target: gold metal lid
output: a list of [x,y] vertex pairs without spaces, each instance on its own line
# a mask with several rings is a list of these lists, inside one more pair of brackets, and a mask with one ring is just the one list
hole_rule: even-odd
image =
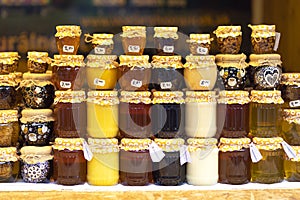
[[215,58],[215,56],[211,55],[202,56],[188,55],[190,56],[186,56],[186,63],[184,64],[184,68],[192,69],[197,68],[203,68],[212,67],[216,67]]
[[185,102],[188,103],[193,103],[198,102],[196,103],[205,102],[216,102],[216,92],[214,91],[186,91],[186,97]]
[[251,102],[262,103],[272,104],[270,103],[278,104],[283,104],[284,102],[282,98],[281,97],[281,91],[278,90],[268,91],[253,90],[252,89],[250,98]]
[[43,122],[54,121],[53,113],[51,109],[25,109],[21,111],[22,118],[19,120],[23,123],[32,122]]
[[281,79],[281,83],[285,85],[293,85],[300,86],[300,73],[283,73]]
[[80,36],[82,32],[80,26],[76,25],[58,25],[60,26],[56,26],[56,28],[57,34],[56,32],[55,37],[60,37],[58,38],[67,37],[80,37]]
[[183,96],[183,92],[179,91],[171,91],[173,92],[165,91],[157,91],[153,92],[153,97],[154,95],[153,102],[155,104],[166,103],[170,103],[183,104],[185,102]]
[[229,104],[245,104],[250,103],[249,92],[247,91],[238,91],[240,90],[232,91],[226,91],[224,90],[219,92],[219,96],[218,103]]
[[155,141],[154,142],[164,151],[169,152],[180,151],[180,149],[184,144],[185,143],[184,139],[179,138],[173,139],[163,139],[157,138],[153,140]]
[[144,91],[140,91],[136,92],[130,91],[121,91],[121,95],[120,100],[121,102],[130,103],[134,103],[138,104],[139,103],[150,104],[151,102],[151,97],[150,99],[151,93],[152,92]]
[[154,33],[155,31],[154,38],[158,37],[167,38],[178,39],[178,33],[177,35],[178,27],[154,27]]
[[0,162],[16,162],[18,159],[17,153],[17,149],[14,147],[1,147],[0,150]]
[[101,105],[112,105],[119,104],[118,93],[117,91],[89,91],[88,94],[87,102],[93,103]]
[[127,66],[131,68],[137,67],[144,68],[151,68],[151,64],[149,62],[149,56],[147,55],[136,56],[128,55],[121,55],[120,57],[119,55],[120,65],[120,66],[124,66],[123,65]]
[[281,66],[282,62],[281,60],[281,56],[278,54],[251,54],[249,58],[250,58],[250,60],[249,65],[255,67],[266,65],[271,66]]
[[177,68],[175,69],[183,68],[183,65],[181,61],[181,56],[159,56],[155,55],[152,57],[152,61],[151,63],[153,68]]
[[53,149],[60,150],[71,150],[69,151],[78,150],[83,150],[83,146],[84,140],[83,138],[57,138],[56,137],[55,142],[53,146]]
[[110,69],[117,68],[119,66],[117,61],[116,63],[116,61],[118,57],[115,55],[88,55],[87,58],[87,67],[94,67],[106,69]]
[[16,110],[0,110],[0,123],[7,123],[14,122],[18,122],[18,111]]
[[121,146],[120,148],[126,151],[131,151],[148,150],[149,148],[150,143],[151,145],[152,140],[148,139],[135,139],[123,138],[121,141]]
[[99,154],[114,153],[119,152],[118,140],[116,138],[108,139],[104,139],[88,138],[88,143],[90,148],[93,153],[101,153]]
[[218,54],[215,56],[216,62],[217,65],[224,68],[229,67],[235,67],[241,69],[247,68],[248,66],[248,64],[246,62],[246,55],[242,53],[243,54]]
[[233,37],[241,36],[242,34],[241,30],[241,26],[218,26],[216,30],[212,33],[216,34],[217,37],[220,37],[225,38],[230,36]]
[[250,27],[252,29],[252,33],[251,36],[254,37],[259,37],[264,38],[273,37],[271,36],[275,37],[276,29],[275,31],[276,27],[275,25],[267,25],[263,24],[259,25],[253,25],[249,24],[248,27]]

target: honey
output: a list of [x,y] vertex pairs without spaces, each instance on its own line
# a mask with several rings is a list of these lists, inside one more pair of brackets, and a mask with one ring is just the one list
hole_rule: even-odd
[[80,41],[81,31],[80,26],[72,25],[59,25],[61,26],[56,26],[56,31],[57,31],[55,35],[57,48],[60,55],[76,55],[79,47]]

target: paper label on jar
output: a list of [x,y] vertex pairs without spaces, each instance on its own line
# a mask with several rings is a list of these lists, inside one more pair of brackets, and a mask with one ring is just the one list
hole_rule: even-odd
[[163,52],[168,53],[173,53],[174,51],[174,46],[169,46],[165,45],[163,48]]
[[160,85],[161,89],[168,89],[172,88],[172,83],[170,82],[161,82]]
[[72,84],[70,83],[72,82],[66,81],[60,81],[60,86],[61,88],[70,89]]
[[105,48],[100,47],[96,47],[94,48],[95,54],[96,54],[100,55],[98,54],[102,55],[105,54]]
[[278,32],[276,32],[275,35],[275,42],[273,50],[276,51],[277,51],[279,45],[281,34]]
[[180,164],[182,165],[188,162],[190,163],[192,162],[190,154],[188,150],[188,147],[186,145],[182,145],[184,146],[180,147]]
[[84,156],[87,161],[91,161],[93,157],[93,155],[92,151],[91,151],[89,146],[85,140],[84,139],[83,146],[83,150]]
[[300,100],[293,100],[295,101],[290,101],[289,104],[289,106],[293,108],[294,107],[299,107],[300,105]]
[[105,80],[97,78],[95,78],[94,81],[94,85],[101,86],[105,86]]
[[252,162],[255,163],[259,162],[262,158],[262,156],[260,152],[256,146],[255,146],[253,142],[251,142],[250,145],[250,154]]
[[129,45],[128,48],[128,52],[137,53],[140,51],[140,46],[136,45]]
[[69,53],[73,53],[75,49],[74,46],[68,45],[63,45],[63,52]]
[[282,142],[281,143],[281,144],[283,148],[283,149],[288,157],[290,158],[288,159],[296,158],[297,156],[297,155],[293,148],[288,144],[284,141]]
[[210,85],[210,80],[200,80],[200,81],[199,85],[203,87],[209,87]]
[[202,47],[201,46],[197,48],[197,53],[203,55],[209,54],[208,53],[208,48]]
[[160,147],[153,141],[152,142],[149,146],[149,153],[152,161],[155,162],[160,162],[165,156],[165,155]]
[[131,81],[131,86],[136,87],[138,88],[142,86],[142,81],[133,79]]

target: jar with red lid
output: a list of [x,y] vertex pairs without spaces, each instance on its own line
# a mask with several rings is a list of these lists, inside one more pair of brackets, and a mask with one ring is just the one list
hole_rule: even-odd
[[60,26],[56,26],[56,31],[57,31],[55,35],[57,48],[60,55],[76,55],[79,47],[80,41],[81,32],[80,26],[74,25],[58,25]]

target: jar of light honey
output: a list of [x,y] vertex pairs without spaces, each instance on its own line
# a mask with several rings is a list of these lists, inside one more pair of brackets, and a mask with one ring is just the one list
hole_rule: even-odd
[[0,110],[0,147],[3,147],[16,146],[19,138],[20,127],[18,119],[18,110]]
[[146,27],[144,26],[122,26],[122,30],[123,32],[121,35],[122,39],[122,43],[123,49],[126,55],[142,55],[144,51],[146,44]]
[[213,39],[214,38],[210,38],[210,34],[194,34],[194,33],[189,35],[189,40],[188,38],[187,43],[189,43],[189,48],[192,55],[209,55],[209,52],[211,48],[211,42]]
[[283,113],[281,127],[281,135],[286,142],[291,145],[300,145],[300,109],[283,109]]
[[94,53],[98,55],[110,55],[112,52],[114,47],[113,34],[108,34],[104,33],[100,34],[96,33],[92,35],[88,34],[85,34],[85,41],[86,43],[90,43],[91,42],[94,49]]
[[284,164],[285,176],[287,181],[294,182],[299,182],[300,180],[300,146],[291,146],[296,153],[296,157],[294,158],[289,159],[286,155],[285,157]]
[[56,26],[56,31],[57,31],[55,35],[57,48],[60,55],[64,55],[62,54],[69,55],[76,55],[79,47],[80,41],[81,31],[80,26],[74,25],[58,25],[60,26]]
[[17,149],[14,147],[1,147],[0,150],[0,182],[16,182],[19,174],[19,164],[18,160]]

